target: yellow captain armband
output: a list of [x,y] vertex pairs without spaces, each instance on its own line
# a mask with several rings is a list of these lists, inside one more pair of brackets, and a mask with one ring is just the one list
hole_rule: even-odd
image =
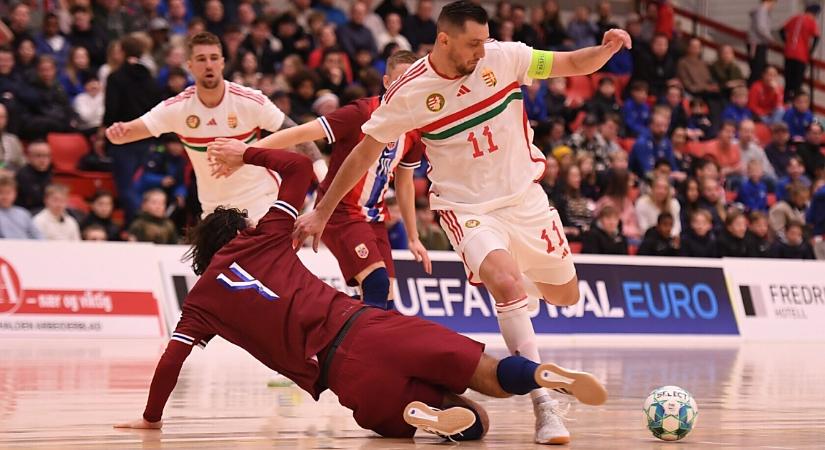
[[531,63],[528,70],[528,76],[534,79],[545,79],[549,78],[551,73],[554,59],[554,52],[534,49],[532,51]]

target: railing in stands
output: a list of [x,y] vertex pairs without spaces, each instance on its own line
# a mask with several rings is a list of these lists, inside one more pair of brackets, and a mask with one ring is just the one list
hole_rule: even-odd
[[[686,9],[678,7],[674,7],[674,11],[677,16],[690,20],[692,25],[692,35],[696,37],[706,46],[712,48],[717,49],[722,45],[698,34],[698,27],[701,25],[723,34],[739,40],[745,44],[747,37],[746,32],[698,14]],[[811,93],[814,111],[819,114],[825,114],[825,104],[819,104],[814,100],[817,98],[816,91],[825,94],[825,82],[820,81],[817,76],[819,69],[825,69],[825,61],[813,59],[811,63],[811,75],[804,80],[808,83]],[[744,52],[735,48],[736,57],[740,60],[748,62],[748,55]],[[783,54],[784,50],[780,45],[774,44],[769,47],[770,50]],[[780,73],[784,72],[783,67],[778,67]]]

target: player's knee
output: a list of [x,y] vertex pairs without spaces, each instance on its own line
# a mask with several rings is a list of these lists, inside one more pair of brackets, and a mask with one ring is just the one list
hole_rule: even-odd
[[486,285],[495,293],[494,296],[498,302],[505,302],[510,301],[519,296],[524,295],[524,289],[521,283],[521,277],[506,272],[502,272],[491,275],[488,280],[484,280]]
[[362,297],[365,304],[383,309],[387,309],[387,300],[389,295],[390,283],[388,272],[385,267],[379,267],[365,277],[361,284],[362,290]]

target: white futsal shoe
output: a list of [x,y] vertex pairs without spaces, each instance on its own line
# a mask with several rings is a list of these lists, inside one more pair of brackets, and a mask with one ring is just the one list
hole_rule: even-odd
[[451,440],[450,436],[458,434],[464,431],[474,425],[476,418],[475,414],[467,408],[456,406],[443,410],[431,407],[422,402],[415,401],[408,404],[404,411],[404,419],[408,424],[421,430]]
[[570,434],[563,422],[566,411],[559,408],[559,401],[548,397],[548,399],[540,403],[534,404],[534,412],[536,417],[535,442],[539,444],[552,445],[561,445],[570,443]]
[[[584,404],[593,405],[600,405],[607,401],[607,391],[601,383],[590,373],[568,370],[551,363],[540,364],[535,373],[535,381],[541,386],[574,397]],[[541,444],[566,444],[570,442],[570,435],[563,422],[567,409],[560,409],[558,400],[552,399],[533,405],[536,417],[536,427],[535,442]]]

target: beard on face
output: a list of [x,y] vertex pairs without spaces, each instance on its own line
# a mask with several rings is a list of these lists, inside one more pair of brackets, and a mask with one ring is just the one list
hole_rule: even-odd
[[205,77],[199,80],[199,85],[206,89],[215,89],[218,85],[221,80],[219,76],[214,76],[210,78]]

